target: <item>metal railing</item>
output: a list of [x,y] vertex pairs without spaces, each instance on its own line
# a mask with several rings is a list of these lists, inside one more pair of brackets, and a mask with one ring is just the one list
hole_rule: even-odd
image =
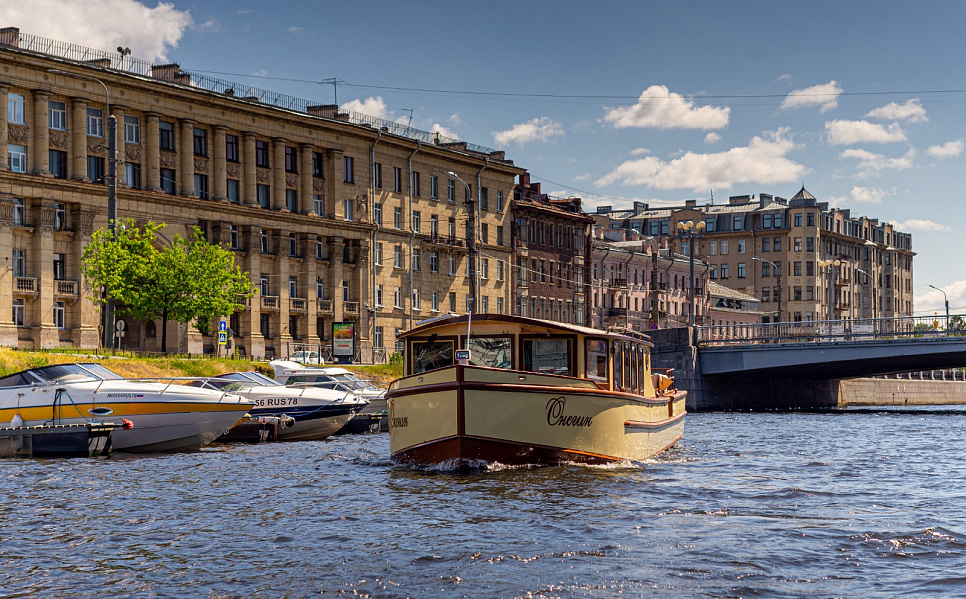
[[716,347],[767,344],[798,344],[822,342],[842,342],[907,339],[929,339],[955,337],[966,337],[966,316],[951,316],[947,324],[946,317],[929,316],[823,321],[740,324],[705,326],[696,327],[697,344],[702,347]]

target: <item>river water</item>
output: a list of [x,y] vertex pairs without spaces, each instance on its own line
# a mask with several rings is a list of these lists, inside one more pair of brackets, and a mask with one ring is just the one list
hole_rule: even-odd
[[642,464],[492,470],[470,474],[409,471],[388,462],[388,434],[346,436],[321,442],[218,446],[195,453],[63,460],[9,460],[0,462],[1,597],[299,598],[304,597],[877,597],[966,596],[966,409],[929,408],[903,411],[866,410],[837,413],[690,413],[684,441],[661,457]]

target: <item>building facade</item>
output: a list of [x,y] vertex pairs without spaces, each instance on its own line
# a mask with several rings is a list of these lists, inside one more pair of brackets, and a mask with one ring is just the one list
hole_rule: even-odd
[[[81,259],[94,231],[107,227],[108,123],[111,116],[117,121],[117,212],[119,220],[163,222],[162,244],[199,226],[210,241],[228,246],[258,292],[243,309],[228,317],[238,350],[254,357],[286,355],[294,342],[329,344],[332,322],[355,322],[361,345],[392,350],[395,333],[439,311],[460,311],[472,305],[491,312],[509,308],[512,287],[507,272],[511,262],[509,202],[519,170],[499,152],[373,118],[183,71],[179,65],[152,65],[125,56],[56,43],[8,28],[0,31],[0,95],[0,140],[7,145],[7,162],[0,167],[0,251],[10,258],[7,285],[0,285],[0,346],[95,348],[102,337],[100,312],[81,276]],[[128,326],[121,347],[151,351],[160,348],[159,322],[138,322],[121,315]],[[185,323],[169,329],[168,348],[195,353],[214,350],[216,341]]]
[[522,173],[514,190],[512,206],[513,223],[511,242],[514,248],[515,290],[513,314],[581,325],[587,322],[586,294],[589,282],[586,275],[590,247],[588,243],[593,219],[582,212],[580,198],[552,198],[540,192],[540,183],[531,183],[529,173]]
[[710,280],[760,299],[764,321],[814,321],[912,316],[913,312],[913,253],[911,235],[898,231],[890,224],[835,208],[819,201],[803,188],[789,200],[767,194],[731,197],[726,205],[699,205],[693,200],[680,207],[652,209],[637,201],[631,211],[615,211],[605,206],[599,211],[608,217],[610,227],[633,229],[645,234],[668,237],[676,251],[688,255],[688,242],[674,237],[679,222],[705,222],[704,234],[695,244],[696,257],[708,262]]

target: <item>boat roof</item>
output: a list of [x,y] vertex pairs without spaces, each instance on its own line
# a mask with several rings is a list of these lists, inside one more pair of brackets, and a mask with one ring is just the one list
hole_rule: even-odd
[[[613,339],[629,339],[650,344],[650,337],[643,333],[629,329],[619,328],[612,328],[606,331],[594,328],[559,322],[505,314],[472,314],[471,329],[473,323],[484,322],[496,324],[502,323],[525,332],[541,333],[555,331],[567,333],[575,333],[580,335]],[[399,339],[425,334],[439,328],[467,322],[469,315],[450,314],[422,321],[413,328],[398,335]]]

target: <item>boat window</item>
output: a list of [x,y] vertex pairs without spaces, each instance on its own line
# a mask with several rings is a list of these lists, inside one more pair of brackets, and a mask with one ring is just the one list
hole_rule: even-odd
[[92,373],[87,371],[75,364],[64,364],[62,365],[52,365],[33,371],[37,376],[48,381],[58,381],[62,382],[88,380],[93,380],[96,378]]
[[0,378],[0,387],[11,387],[16,386],[29,385],[35,382],[40,382],[32,378],[27,377],[26,373],[21,372]]
[[639,364],[638,359],[638,355],[633,345],[630,346],[631,361],[631,372],[629,384],[630,390],[631,392],[638,393],[638,385],[639,375],[638,368]]
[[97,378],[105,380],[118,380],[124,378],[100,364],[84,364],[79,366],[93,375]]
[[411,353],[412,373],[414,374],[454,365],[454,341],[448,341],[421,342],[413,341],[411,344]]
[[585,343],[586,347],[585,366],[586,378],[598,382],[608,383],[608,367],[607,342],[603,340],[589,339]]
[[646,374],[646,369],[644,359],[644,350],[643,346],[639,344],[635,344],[634,346],[636,350],[637,357],[638,371],[637,388],[639,393],[644,393],[644,381]]
[[512,342],[512,337],[471,337],[469,344],[471,365],[484,366],[505,369],[511,368]]
[[632,390],[633,385],[631,377],[632,357],[630,350],[630,344],[624,341],[622,350],[624,361],[623,367],[624,369],[624,390],[628,391]]
[[571,339],[538,339],[527,339],[523,341],[523,370],[557,375],[572,376],[571,367]]
[[615,375],[614,388],[616,390],[622,390],[624,385],[623,366],[624,362],[623,357],[622,345],[619,341],[615,343],[614,362],[614,371]]
[[250,380],[258,384],[264,385],[277,386],[283,385],[277,381],[257,372],[248,372],[243,374]]

